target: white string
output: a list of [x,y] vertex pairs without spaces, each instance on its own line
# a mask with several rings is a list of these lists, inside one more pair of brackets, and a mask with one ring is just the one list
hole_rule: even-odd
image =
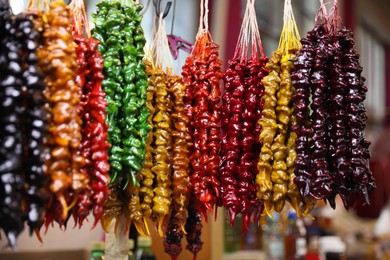
[[197,38],[202,34],[204,27],[203,28],[204,24],[204,20],[203,22],[204,16],[204,1],[206,0],[201,0],[200,3],[201,1],[200,8],[200,13],[199,26],[196,38]]
[[205,0],[205,6],[204,4],[205,9],[204,20],[204,28],[206,32],[209,30],[208,17],[209,10],[208,6],[209,2],[208,0]]
[[[247,39],[248,21],[249,4],[250,0],[247,0],[246,9],[245,8],[244,18],[241,26],[240,33],[238,39],[238,41],[235,52],[235,57],[233,58],[239,58],[241,61],[243,58],[243,53],[245,53]],[[241,51],[240,53],[238,52]]]
[[155,60],[155,66],[164,69],[168,72],[168,70],[173,68],[173,62],[171,58],[169,46],[167,37],[166,36],[166,26],[165,19],[163,19],[163,13],[161,13],[159,17],[159,18],[157,26],[157,30],[153,43],[152,47],[154,60]]
[[263,50],[260,33],[258,26],[256,13],[255,6],[255,0],[247,0],[246,8],[245,9],[244,16],[239,35],[234,56],[234,59],[240,59],[240,61],[245,61],[249,59],[249,55],[251,51],[251,58],[258,58],[259,54],[262,56],[264,55]]

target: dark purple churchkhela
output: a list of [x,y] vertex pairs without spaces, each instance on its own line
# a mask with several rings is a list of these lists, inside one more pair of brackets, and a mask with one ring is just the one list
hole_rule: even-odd
[[15,21],[18,27],[18,40],[20,43],[20,47],[23,52],[23,65],[24,102],[25,110],[24,119],[25,121],[23,129],[24,135],[24,168],[26,193],[25,195],[28,203],[27,214],[27,223],[30,228],[30,235],[35,230],[39,229],[43,223],[42,218],[46,197],[46,193],[44,189],[45,183],[45,175],[42,168],[43,162],[43,141],[46,131],[46,121],[47,115],[44,109],[44,100],[43,91],[45,87],[42,74],[39,72],[36,52],[40,35],[36,29],[32,20],[24,15],[21,14],[16,16]]
[[0,128],[0,228],[4,230],[10,246],[16,248],[16,238],[24,228],[24,220],[29,225],[30,234],[41,227],[45,200],[45,194],[44,190],[45,178],[42,167],[43,142],[46,126],[46,115],[43,108],[44,101],[43,92],[44,86],[42,77],[38,70],[36,51],[40,35],[35,28],[33,23],[27,16],[20,14],[16,16],[12,15],[7,1],[0,1],[0,34],[2,35],[0,45],[0,94],[1,109]]
[[[311,157],[311,151],[312,131],[310,119],[310,109],[309,105],[310,91],[310,76],[311,76],[314,64],[314,43],[308,38],[301,39],[302,47],[298,52],[294,64],[294,71],[291,76],[292,82],[295,88],[295,92],[292,97],[294,108],[293,114],[296,118],[296,123],[293,130],[297,133],[296,144],[295,148],[297,155],[295,162],[295,172],[296,177],[294,181],[303,196],[309,195],[309,185],[312,177],[310,155]],[[314,32],[309,32],[308,34],[313,33]]]
[[332,55],[332,52],[330,44],[331,39],[327,34],[326,28],[323,24],[314,28],[314,30],[309,34],[309,38],[315,43],[314,52],[315,57],[312,70],[310,75],[311,89],[311,101],[310,108],[312,112],[310,118],[313,131],[312,140],[311,163],[311,170],[312,174],[311,181],[309,184],[311,196],[317,199],[322,199],[331,193],[332,176],[330,174],[327,155],[328,146],[327,137],[327,126],[329,114],[326,108],[326,104],[328,96],[327,71],[328,64],[327,62]]
[[165,252],[171,256],[171,259],[177,259],[182,250],[182,246],[181,241],[184,234],[177,222],[174,216],[175,215],[172,215],[168,223],[167,229],[165,235],[163,243]]
[[369,164],[370,154],[368,149],[370,144],[364,137],[364,130],[367,120],[366,111],[363,103],[366,97],[367,88],[364,83],[365,79],[361,74],[362,68],[359,63],[359,55],[355,48],[355,42],[353,38],[353,32],[344,28],[336,32],[336,38],[340,45],[342,56],[341,62],[343,70],[343,77],[347,83],[346,90],[344,94],[344,105],[346,110],[347,124],[347,130],[349,141],[348,157],[353,173],[345,175],[347,192],[340,193],[346,206],[354,204],[358,195],[363,194],[367,204],[369,202],[368,193],[376,187],[374,178],[369,168]]
[[2,35],[0,45],[0,98],[1,102],[0,135],[0,226],[7,236],[9,245],[15,249],[16,243],[16,237],[20,234],[24,227],[24,214],[21,208],[22,204],[23,186],[23,136],[20,130],[23,123],[23,118],[24,108],[22,107],[23,95],[23,71],[21,66],[22,60],[22,52],[18,45],[17,36],[17,29],[15,25],[15,21],[11,15],[5,11],[1,11],[3,15],[0,19],[0,34]]
[[[343,200],[344,205],[347,209],[355,203],[362,194],[369,204],[368,193],[375,188],[375,183],[368,164],[370,156],[368,149],[370,143],[364,137],[364,130],[367,118],[364,105],[367,88],[364,84],[365,79],[361,76],[362,68],[359,63],[359,55],[354,48],[353,32],[344,28],[339,29],[334,32],[328,28],[326,23],[318,23],[312,31],[308,32],[307,37],[301,40],[302,46],[294,63],[295,69],[292,79],[296,91],[293,98],[294,104],[294,113],[297,119],[296,130],[297,134],[296,145],[297,157],[295,163],[296,184],[303,196],[327,200],[334,209],[335,205],[335,197],[339,194]],[[331,25],[331,29],[338,28]]]
[[188,217],[185,225],[185,229],[187,233],[186,236],[187,244],[186,249],[193,253],[194,257],[193,259],[196,259],[196,257],[200,250],[202,249],[203,243],[201,240],[201,236],[202,228],[203,227],[199,211],[197,209],[194,202],[195,202],[193,197],[192,197],[188,206]]

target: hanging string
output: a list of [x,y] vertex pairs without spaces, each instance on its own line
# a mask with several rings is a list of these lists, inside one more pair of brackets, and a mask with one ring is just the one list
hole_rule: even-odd
[[35,9],[38,11],[43,11],[44,9],[48,10],[49,8],[49,0],[29,0],[27,7],[27,10],[31,11]]
[[326,5],[329,3],[324,3],[324,1],[322,0],[320,0],[320,6],[319,11],[316,15],[315,18],[315,25],[317,25],[321,23],[326,23],[327,17],[327,10]]
[[238,40],[235,51],[234,58],[235,59],[242,59],[242,56],[245,51],[245,42],[247,37],[248,21],[249,4],[250,0],[247,0],[246,8],[244,14],[244,18],[241,27],[239,35]]
[[204,20],[203,22],[204,16],[204,1],[206,0],[201,0],[200,3],[200,13],[199,24],[198,31],[196,37],[198,39],[202,33],[204,28],[203,25],[204,27]]
[[246,8],[245,9],[244,16],[239,35],[234,55],[234,59],[240,59],[241,62],[249,59],[249,52],[251,52],[250,59],[257,59],[259,52],[261,56],[264,56],[264,52],[263,50],[262,43],[258,26],[256,13],[255,8],[255,0],[247,0]]
[[208,6],[209,4],[209,0],[205,0],[205,6],[204,4],[205,9],[204,20],[204,29],[207,33],[209,30],[208,18],[209,10]]
[[292,8],[291,1],[292,0],[285,0],[284,7],[284,11],[283,20],[284,22],[278,49],[280,49],[287,53],[290,50],[294,50],[299,49],[301,45],[300,42],[300,35],[297,27]]
[[163,13],[160,13],[157,25],[157,29],[152,45],[152,49],[153,61],[154,65],[156,68],[165,69],[168,75],[171,71],[172,73],[173,64],[170,53],[170,51],[167,37],[166,36],[166,23],[164,18],[163,17]]
[[[251,16],[252,20],[252,31],[253,31],[255,35],[254,39],[255,43],[254,47],[256,48],[255,58],[256,57],[258,56],[257,51],[257,47],[259,48],[260,56],[262,57],[264,56],[264,52],[260,35],[260,32],[258,27],[257,18],[255,10],[255,0],[252,0],[252,6],[251,10],[252,14]],[[257,46],[256,44],[257,42]]]
[[88,17],[85,9],[84,2],[83,0],[72,0],[72,1],[69,5],[70,10],[72,10],[74,22],[74,24],[76,31],[81,36],[83,32],[84,27],[88,37],[89,39],[91,36],[90,25],[89,27]]
[[330,25],[331,23],[331,29],[330,27],[331,32],[335,33],[338,29],[342,27],[343,25],[341,18],[339,14],[338,7],[338,2],[339,1],[335,0],[333,1],[333,5],[330,11],[329,16],[330,21],[331,19]]

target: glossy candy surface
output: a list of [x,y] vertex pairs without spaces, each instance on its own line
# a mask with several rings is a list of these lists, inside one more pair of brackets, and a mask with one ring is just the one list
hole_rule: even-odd
[[302,41],[303,48],[298,52],[294,65],[296,69],[292,77],[296,92],[293,97],[294,103],[294,112],[297,122],[295,129],[298,136],[296,140],[297,157],[295,161],[295,182],[303,196],[309,199],[326,199],[334,209],[335,205],[335,197],[339,194],[343,200],[344,205],[347,209],[355,203],[359,196],[363,196],[368,204],[368,193],[375,188],[375,183],[371,172],[368,166],[370,155],[368,151],[369,143],[364,137],[364,129],[367,119],[363,102],[368,88],[364,84],[365,79],[361,75],[362,69],[359,63],[359,55],[354,48],[355,44],[352,32],[343,27],[336,26],[338,20],[336,16],[322,22],[318,22]]
[[94,226],[97,224],[103,213],[103,204],[108,192],[107,185],[109,181],[108,170],[109,170],[108,157],[108,152],[109,144],[107,141],[107,131],[108,127],[105,121],[106,117],[105,111],[107,106],[105,99],[105,94],[102,89],[101,83],[104,78],[103,71],[103,59],[98,49],[99,42],[91,38],[88,39],[74,31],[74,38],[77,45],[77,61],[78,67],[76,81],[80,88],[81,94],[81,101],[78,108],[81,117],[83,121],[82,132],[82,139],[80,151],[86,160],[85,167],[82,169],[84,178],[77,180],[85,183],[85,189],[79,193],[76,206],[72,214],[80,226],[91,210],[95,216]]
[[186,93],[184,98],[185,106],[185,112],[190,122],[189,133],[193,138],[193,146],[190,151],[190,180],[197,203],[199,212],[207,219],[207,211],[213,211],[219,197],[219,190],[220,182],[219,178],[220,146],[220,140],[221,120],[220,116],[221,96],[220,81],[222,77],[221,66],[221,62],[218,58],[218,52],[219,46],[212,41],[209,33],[205,32],[198,36],[197,43],[192,53],[187,59],[182,71],[183,78],[183,82],[186,87]]
[[[93,37],[100,42],[99,49],[104,59],[104,74],[105,78],[102,83],[103,90],[106,94],[105,98],[108,104],[106,111],[107,116],[106,121],[109,127],[108,132],[108,141],[111,145],[109,152],[109,161],[110,167],[109,174],[113,183],[118,177],[117,185],[110,186],[116,188],[123,185],[126,191],[120,190],[114,192],[127,197],[123,210],[129,221],[138,222],[142,221],[141,203],[139,197],[139,185],[137,177],[142,168],[144,162],[146,141],[151,127],[148,122],[149,110],[146,103],[148,83],[144,65],[142,61],[144,54],[143,48],[145,43],[143,31],[140,24],[142,19],[140,13],[142,6],[133,2],[125,5],[119,2],[103,1],[98,4],[97,13],[93,15],[95,26],[92,32]],[[121,213],[113,209],[115,214],[108,213],[103,215],[104,229],[108,228],[112,215],[118,217]],[[104,208],[109,211],[109,206],[112,205],[113,199]]]
[[221,198],[223,206],[227,209],[230,219],[230,223],[234,223],[236,215],[241,213],[244,218],[244,229],[246,229],[250,219],[254,217],[254,222],[256,222],[262,210],[262,206],[256,195],[255,178],[258,172],[257,168],[258,156],[260,149],[260,145],[259,134],[261,129],[257,122],[261,117],[264,102],[260,99],[264,94],[264,87],[261,81],[264,76],[268,73],[265,66],[268,59],[264,57],[258,60],[255,57],[247,61],[233,60],[229,60],[229,66],[224,75],[224,93],[222,97],[223,106],[221,111],[223,135],[222,137],[221,160],[221,166],[220,170],[221,178]]

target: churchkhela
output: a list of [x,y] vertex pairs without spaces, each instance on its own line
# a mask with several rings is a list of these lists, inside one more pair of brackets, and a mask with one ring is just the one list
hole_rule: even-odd
[[251,222],[260,223],[262,217],[282,212],[288,206],[298,214],[309,215],[319,200],[325,200],[335,209],[338,194],[347,209],[362,198],[369,204],[369,194],[375,187],[375,181],[369,167],[369,142],[364,135],[367,118],[364,105],[367,91],[352,32],[343,26],[338,13],[337,0],[327,11],[328,4],[323,4],[317,14],[314,28],[301,40],[295,21],[290,0],[285,0],[283,27],[278,47],[269,58],[265,56],[256,19],[255,0],[247,0],[240,33],[234,55],[227,63],[225,72],[219,57],[219,45],[212,40],[208,22],[208,0],[200,0],[200,21],[195,43],[180,72],[173,69],[168,39],[165,30],[165,12],[155,15],[157,25],[149,49],[141,26],[143,5],[131,0],[101,0],[93,16],[94,29],[90,31],[83,0],[73,0],[68,7],[63,0],[30,0],[25,12],[14,16],[7,0],[0,0],[0,107],[0,227],[12,248],[16,248],[16,240],[27,223],[30,234],[35,233],[42,242],[40,230],[58,224],[65,229],[72,216],[76,226],[82,227],[92,217],[92,228],[100,222],[105,231],[109,232],[111,222],[118,230],[120,217],[126,219],[125,233],[133,224],[140,236],[149,236],[154,230],[162,237],[165,252],[176,260],[182,251],[182,239],[186,236],[188,250],[197,256],[203,245],[201,237],[203,224],[213,214],[216,219],[218,207],[224,207],[228,223],[233,225],[238,215],[243,216],[243,233]]

